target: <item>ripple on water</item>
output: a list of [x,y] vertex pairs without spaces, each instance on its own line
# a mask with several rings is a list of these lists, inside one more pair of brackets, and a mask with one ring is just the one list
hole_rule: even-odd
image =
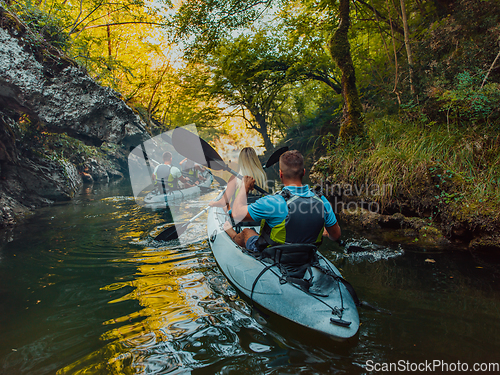
[[334,260],[346,259],[350,262],[355,263],[364,262],[368,262],[372,263],[383,260],[386,260],[404,255],[404,251],[399,244],[394,248],[376,244],[364,238],[348,239],[345,245],[344,252],[340,253],[336,252],[333,256]]
[[[85,363],[93,362],[89,357],[96,356],[106,358],[107,368],[116,369],[131,365],[136,371],[148,373],[174,373],[179,370],[185,371],[202,367],[218,362],[220,358],[240,356],[245,354],[245,349],[241,347],[238,334],[244,329],[263,333],[259,324],[248,315],[249,310],[234,309],[238,304],[231,307],[227,304],[233,302],[237,295],[218,272],[214,272],[215,263],[206,244],[195,244],[187,247],[178,245],[171,248],[167,246],[155,248],[148,247],[129,253],[129,258],[114,261],[133,263],[137,265],[137,271],[133,280],[116,282],[101,288],[107,291],[114,291],[129,287],[133,289],[120,297],[108,302],[116,304],[129,300],[137,300],[141,307],[139,311],[112,319],[103,323],[111,328],[102,335],[101,339],[109,342],[102,349],[61,370],[60,373],[95,370],[95,362],[85,367]],[[254,342],[246,346],[256,353],[266,352],[269,345],[264,342]]]

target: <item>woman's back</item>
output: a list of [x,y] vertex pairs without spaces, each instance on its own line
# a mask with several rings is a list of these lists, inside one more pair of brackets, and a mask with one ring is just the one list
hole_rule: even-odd
[[[265,173],[254,149],[250,147],[246,147],[241,150],[238,161],[239,167],[239,174],[243,176],[252,176],[255,180],[255,184],[263,189],[267,189],[267,177]],[[226,190],[222,198],[217,201],[209,203],[212,206],[222,206],[226,205],[230,207],[233,203],[235,198],[239,192],[243,182],[240,179],[233,176],[230,179],[227,185]],[[249,193],[256,194],[260,194],[253,190]]]
[[[255,180],[256,185],[264,189],[267,189],[267,177],[265,173],[254,149],[250,147],[246,147],[241,150],[238,161],[239,165],[239,173],[243,176],[247,175],[253,177]],[[239,184],[241,184],[241,180],[238,179]]]

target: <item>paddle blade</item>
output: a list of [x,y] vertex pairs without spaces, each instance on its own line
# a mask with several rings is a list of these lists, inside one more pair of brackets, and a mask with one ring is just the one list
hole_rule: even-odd
[[174,225],[165,229],[158,235],[154,238],[154,240],[159,241],[167,241],[177,239],[187,228],[189,224],[189,222],[181,225]]
[[217,183],[218,183],[222,186],[226,185],[228,183],[225,180],[217,176],[213,175],[213,177]]
[[288,151],[289,147],[287,146],[285,146],[275,151],[270,157],[265,165],[265,168],[269,168],[270,167],[278,162],[281,155],[287,151]]
[[172,134],[172,143],[177,152],[191,160],[215,170],[219,170],[224,169],[225,164],[217,152],[205,141],[193,133],[183,128],[176,128]]

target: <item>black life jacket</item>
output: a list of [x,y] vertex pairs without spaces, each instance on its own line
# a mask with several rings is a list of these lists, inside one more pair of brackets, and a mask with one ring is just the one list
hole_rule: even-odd
[[287,188],[276,194],[282,195],[287,203],[288,210],[288,214],[283,222],[272,228],[262,219],[260,234],[256,244],[257,248],[261,250],[269,246],[286,243],[293,244],[312,244],[319,246],[322,241],[325,221],[324,212],[324,203],[316,193],[310,197],[302,197],[297,195],[293,195]]

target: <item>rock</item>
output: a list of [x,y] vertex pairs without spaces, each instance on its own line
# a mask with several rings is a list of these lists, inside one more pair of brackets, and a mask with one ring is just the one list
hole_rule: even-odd
[[18,216],[22,215],[29,212],[30,208],[21,204],[13,198],[8,195],[2,191],[0,191],[0,229],[6,226],[13,225],[16,223]]
[[[148,138],[144,125],[139,116],[120,99],[120,95],[111,89],[100,86],[76,63],[54,47],[37,37],[17,17],[0,6],[0,227],[14,224],[30,210],[51,204],[55,201],[65,201],[73,198],[82,185],[83,180],[104,182],[121,177],[128,171],[127,158],[130,146],[135,146]],[[46,142],[49,133],[66,133],[61,144]],[[22,115],[24,120],[22,127],[18,122]],[[30,139],[37,141],[30,146]]]
[[82,179],[84,183],[93,183],[94,181],[92,175],[86,172],[82,172]]
[[31,210],[40,207],[49,205],[56,201],[65,201],[71,199],[79,189],[82,183],[81,178],[73,164],[63,160],[39,160],[33,161],[21,155],[18,165],[10,166],[7,172],[5,180],[0,180],[0,228],[15,224]]
[[433,246],[446,245],[450,243],[450,242],[443,234],[438,228],[431,226],[425,226],[420,229],[418,233],[419,245],[424,246]]
[[479,236],[470,241],[469,246],[470,249],[476,251],[492,250],[493,249],[497,251],[500,249],[500,234],[488,234],[486,235]]
[[380,214],[372,212],[366,209],[358,207],[354,209],[344,209],[339,213],[339,217],[340,217],[348,223],[354,225],[360,226],[364,228],[380,228],[379,222],[381,218]]
[[93,158],[88,158],[85,163],[85,167],[84,171],[89,174],[91,175],[93,181],[98,182],[109,182],[110,179],[105,167],[103,165],[101,161],[100,163],[97,159]]
[[19,180],[20,184],[19,189],[24,190],[29,194],[39,196],[54,201],[66,201],[72,199],[82,184],[82,179],[74,165],[66,161],[62,160],[36,159],[36,162],[27,158],[23,158],[20,164],[21,168],[16,169],[13,176],[9,176],[8,182]]
[[383,232],[377,231],[387,242],[392,242],[413,244],[418,243],[419,246],[437,246],[446,245],[450,243],[441,230],[430,224],[424,219],[416,217],[406,217],[400,213],[396,213],[392,215],[384,215],[361,208],[351,209],[344,209],[339,213],[339,217],[341,218],[351,226],[357,226],[366,229],[383,229]]
[[[145,132],[144,124],[136,113],[119,98],[119,94],[109,88],[103,87],[96,83],[84,70],[73,63],[59,51],[49,47],[35,44],[27,32],[22,35],[11,35],[12,29],[0,28],[0,105],[13,108],[20,112],[29,114],[31,118],[41,121],[49,131],[66,133],[93,145],[99,145],[103,142],[126,143],[128,137],[132,144],[137,142]],[[0,16],[5,15],[6,11],[0,7]],[[40,56],[50,56],[44,61]]]

